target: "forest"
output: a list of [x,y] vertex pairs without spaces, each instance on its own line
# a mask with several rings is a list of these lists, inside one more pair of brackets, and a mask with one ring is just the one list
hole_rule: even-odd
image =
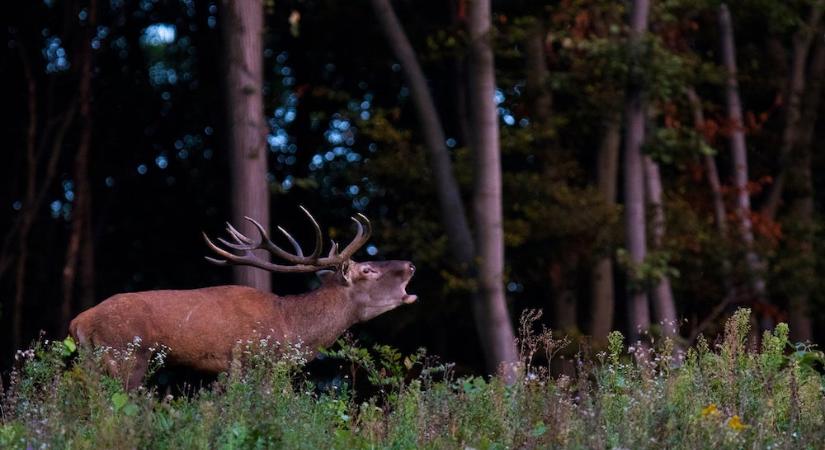
[[[287,413],[261,419],[256,408],[302,411],[304,432],[335,440],[335,447],[619,448],[791,445],[812,448],[822,432],[825,359],[816,344],[825,340],[823,227],[825,159],[819,149],[825,60],[825,0],[555,0],[549,1],[413,0],[41,0],[6,4],[0,18],[6,44],[0,54],[5,164],[0,165],[0,380],[1,444],[49,442],[58,447],[87,448],[89,435],[33,426],[26,413],[73,422],[66,398],[92,391],[76,409],[124,412],[93,434],[113,448],[152,447],[179,426],[195,441],[164,443],[169,448],[309,447]],[[245,216],[255,219],[279,245],[294,244],[300,262],[315,233],[302,208],[321,226],[324,254],[360,237],[349,217],[368,218],[373,233],[353,257],[359,262],[402,260],[415,264],[408,291],[418,299],[356,326],[321,359],[347,361],[329,382],[302,373],[305,361],[280,365],[264,358],[219,380],[220,387],[176,403],[119,390],[87,370],[96,358],[81,354],[75,366],[61,359],[79,350],[67,335],[71,319],[114,294],[237,284],[280,295],[302,294],[320,286],[314,273],[273,273],[249,266],[219,267],[204,258],[215,256],[202,236],[232,238],[240,249],[258,232]],[[352,377],[339,398],[313,394],[317,402],[304,402],[301,392],[340,382],[350,363],[381,395],[369,398]],[[249,422],[261,420],[279,429],[243,428],[208,409],[220,403]],[[510,398],[519,399],[491,425],[476,416]],[[291,394],[272,405],[251,397],[276,387]],[[750,399],[776,381],[775,408]],[[504,364],[520,366],[520,382],[493,376]],[[198,420],[232,432],[211,436],[195,429]],[[425,430],[442,413],[452,429]],[[637,412],[650,407],[622,428],[622,408]],[[701,425],[718,415],[722,436]],[[705,386],[698,398],[688,399],[689,383]],[[553,392],[529,401],[545,380]],[[128,427],[130,440],[118,442],[116,428]],[[50,412],[30,412],[30,402],[41,402]],[[605,423],[602,435],[582,431]],[[720,386],[742,376],[737,388]],[[676,432],[673,423],[691,423]]]

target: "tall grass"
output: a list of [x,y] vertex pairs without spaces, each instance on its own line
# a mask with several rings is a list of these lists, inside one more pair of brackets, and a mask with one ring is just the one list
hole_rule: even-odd
[[[344,343],[328,356],[345,360],[354,369],[345,382],[314,384],[304,375],[304,359],[299,351],[285,353],[270,341],[247,343],[243,357],[211,387],[183,397],[163,396],[146,387],[127,393],[122,380],[110,378],[101,371],[101,354],[79,354],[70,365],[65,361],[74,350],[72,342],[43,342],[18,355],[19,360],[1,397],[0,448],[141,448],[164,449],[213,448],[469,448],[652,448],[821,448],[825,439],[825,383],[817,369],[823,353],[788,343],[788,327],[782,324],[762,337],[759,350],[749,344],[749,311],[740,309],[728,322],[724,333],[713,346],[703,339],[685,352],[674,351],[672,342],[625,347],[621,333],[611,333],[609,349],[591,358],[578,358],[573,375],[552,375],[546,366],[563,343],[546,330],[524,334],[519,343],[525,361],[515,383],[505,384],[500,377],[453,377],[450,364],[437,364],[422,352],[404,357],[388,346],[363,349]],[[375,388],[369,398],[352,390],[352,376],[361,377]],[[522,329],[531,330],[536,314],[524,316]]]

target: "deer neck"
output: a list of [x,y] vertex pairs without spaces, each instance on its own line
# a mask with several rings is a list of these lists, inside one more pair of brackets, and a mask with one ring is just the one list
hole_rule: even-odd
[[318,289],[302,295],[286,297],[280,302],[283,310],[281,317],[285,319],[287,332],[285,337],[292,343],[301,342],[303,346],[309,350],[314,351],[321,347],[329,347],[351,326],[360,321],[357,305],[348,296],[348,292],[335,286],[323,286]]

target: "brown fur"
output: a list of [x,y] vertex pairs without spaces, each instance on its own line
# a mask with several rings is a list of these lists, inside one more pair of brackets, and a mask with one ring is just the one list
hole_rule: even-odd
[[256,340],[268,337],[283,343],[302,342],[302,346],[313,351],[331,345],[349,327],[406,303],[415,301],[415,297],[406,293],[405,288],[415,269],[408,261],[350,263],[344,272],[322,274],[322,287],[298,296],[280,296],[241,286],[221,286],[190,290],[164,290],[117,294],[77,316],[70,324],[70,335],[83,347],[109,347],[122,350],[137,337],[142,340],[134,361],[123,374],[123,367],[112,358],[107,361],[110,372],[115,376],[128,375],[128,384],[131,389],[139,384],[148,366],[149,348],[161,344],[168,347],[167,363],[215,374],[228,370],[233,358],[233,350],[239,341]]

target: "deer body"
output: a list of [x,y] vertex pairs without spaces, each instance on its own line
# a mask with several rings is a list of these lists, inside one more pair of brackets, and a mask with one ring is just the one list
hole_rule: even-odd
[[[407,303],[415,302],[418,297],[406,293],[405,289],[414,272],[414,266],[409,261],[356,262],[351,260],[346,252],[354,252],[355,244],[363,245],[370,232],[364,234],[359,221],[359,233],[354,242],[338,255],[335,244],[329,254],[345,256],[333,271],[324,270],[317,272],[322,282],[319,288],[301,295],[281,296],[262,292],[249,287],[231,285],[189,290],[164,290],[117,294],[77,316],[70,324],[70,335],[83,347],[107,347],[123,351],[131,343],[139,340],[134,362],[126,365],[110,356],[106,356],[107,369],[113,375],[126,380],[129,389],[139,385],[148,367],[152,347],[162,345],[167,348],[167,363],[209,373],[218,373],[229,369],[239,342],[256,341],[266,338],[285,344],[300,344],[313,358],[318,348],[330,346],[349,327]],[[217,253],[227,259],[214,261],[222,264],[237,263],[259,266],[282,267],[267,263],[259,263],[250,252],[265,244],[255,243],[238,233],[234,244],[221,241],[231,248],[247,252],[243,257],[221,250]],[[304,257],[297,243],[287,234],[296,249],[295,259],[300,262],[302,271],[317,270],[319,265],[313,265],[311,259],[317,257],[317,248],[312,257]],[[274,246],[261,228],[262,240]],[[335,261],[330,255],[321,267]]]

